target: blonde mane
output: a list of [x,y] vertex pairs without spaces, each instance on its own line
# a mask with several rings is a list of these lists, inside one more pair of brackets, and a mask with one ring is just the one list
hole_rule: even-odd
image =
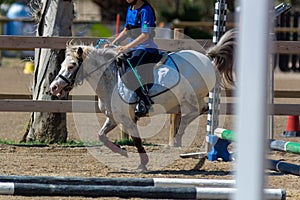
[[77,58],[78,57],[77,50],[81,47],[83,51],[82,58],[84,60],[89,56],[91,57],[99,55],[111,55],[116,56],[117,54],[117,53],[114,49],[108,48],[100,48],[98,49],[93,46],[93,44],[86,45],[83,43],[73,43],[73,41],[69,41],[66,45],[66,55],[68,54],[75,58]]
[[83,60],[89,55],[92,50],[92,48],[94,48],[92,44],[88,45],[84,45],[82,42],[81,44],[73,43],[73,41],[71,41],[66,44],[66,55],[70,55],[75,58],[79,57],[78,56],[77,51],[80,46],[83,50],[82,58]]
[[[86,67],[83,67],[83,66],[79,68],[79,73],[77,73],[76,81],[75,81],[74,85],[75,87],[82,84],[85,77],[90,76],[90,75],[95,73],[98,71],[103,73],[103,69],[107,69],[102,67],[109,63],[108,60],[112,61],[116,58],[118,54],[117,53],[114,49],[108,48],[95,48],[92,44],[86,45],[82,43],[78,44],[71,41],[66,44],[66,56],[70,56],[75,60],[82,59],[82,65],[85,65]],[[81,48],[82,50],[79,56],[78,53],[78,49]],[[86,69],[87,65],[89,69]],[[112,68],[113,71],[116,68]]]

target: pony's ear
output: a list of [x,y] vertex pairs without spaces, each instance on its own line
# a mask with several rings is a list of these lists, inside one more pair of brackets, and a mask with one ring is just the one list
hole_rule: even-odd
[[74,39],[72,39],[66,43],[67,48],[68,47],[72,46]]
[[80,47],[78,47],[77,52],[77,56],[81,58],[83,54],[83,49]]

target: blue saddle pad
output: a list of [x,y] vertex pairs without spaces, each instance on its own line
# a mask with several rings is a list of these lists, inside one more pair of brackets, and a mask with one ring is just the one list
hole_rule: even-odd
[[[179,72],[177,66],[172,57],[172,53],[171,53],[163,64],[159,66],[153,70],[154,76],[154,82],[153,86],[149,89],[149,97],[153,97],[165,92],[175,86],[179,81],[180,77]],[[121,79],[120,74],[118,74],[118,85],[117,89],[119,94],[123,101],[124,101],[129,104],[132,104],[137,102],[139,98],[134,91],[128,89]]]

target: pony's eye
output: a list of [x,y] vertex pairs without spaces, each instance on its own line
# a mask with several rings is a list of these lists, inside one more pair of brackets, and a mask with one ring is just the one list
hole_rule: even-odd
[[72,65],[68,66],[68,69],[69,71],[74,69],[75,65]]
[[75,62],[71,62],[69,66],[68,65],[68,70],[73,70],[75,68],[76,64]]

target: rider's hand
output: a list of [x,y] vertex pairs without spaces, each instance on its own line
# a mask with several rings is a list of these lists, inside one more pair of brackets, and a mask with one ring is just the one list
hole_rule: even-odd
[[113,44],[106,44],[105,43],[104,48],[113,48]]
[[123,53],[128,51],[130,49],[126,46],[118,46],[117,49],[118,54],[119,53]]

